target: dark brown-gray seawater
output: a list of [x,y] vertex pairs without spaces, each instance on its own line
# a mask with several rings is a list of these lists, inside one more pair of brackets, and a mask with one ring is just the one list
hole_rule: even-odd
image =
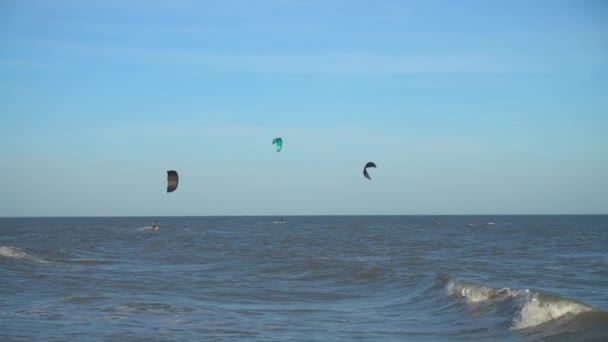
[[160,230],[152,230],[149,217],[115,218],[0,218],[0,341],[102,340],[239,341],[448,341],[459,340],[528,341],[608,341],[608,216],[285,216],[280,225],[275,217],[156,217]]

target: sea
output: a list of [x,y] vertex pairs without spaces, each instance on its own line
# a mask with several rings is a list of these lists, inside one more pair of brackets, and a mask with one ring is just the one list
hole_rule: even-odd
[[[0,341],[608,341],[608,216],[565,216],[293,216],[203,217],[0,218]],[[152,229],[154,219],[161,229]]]

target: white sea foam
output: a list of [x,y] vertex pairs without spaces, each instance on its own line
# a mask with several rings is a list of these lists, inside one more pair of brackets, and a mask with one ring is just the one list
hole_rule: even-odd
[[518,295],[518,291],[507,288],[494,288],[472,283],[450,280],[446,287],[446,294],[450,296],[459,296],[464,298],[468,303],[479,303],[491,300],[503,300],[514,297]]
[[512,304],[517,305],[517,309],[512,319],[511,330],[518,330],[532,328],[551,321],[558,319],[576,315],[583,312],[598,311],[592,307],[573,300],[545,293],[528,290],[519,290],[507,288],[495,288],[473,283],[454,280],[450,280],[446,286],[446,295],[464,298],[468,304],[477,304],[492,301],[505,301],[507,300],[516,301]]
[[6,246],[1,246],[0,249],[0,256],[16,259],[29,260],[44,263],[48,263],[48,262],[39,258],[32,256],[24,251],[24,250],[16,247]]
[[543,294],[530,291],[527,291],[524,303],[521,309],[512,321],[512,329],[517,330],[531,328],[553,320],[574,315],[585,312],[596,311],[593,307],[567,299]]

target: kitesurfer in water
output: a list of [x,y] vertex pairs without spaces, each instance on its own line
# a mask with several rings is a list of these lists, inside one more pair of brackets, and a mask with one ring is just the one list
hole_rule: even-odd
[[154,220],[153,222],[152,227],[153,230],[158,230],[159,228],[158,224],[157,226]]

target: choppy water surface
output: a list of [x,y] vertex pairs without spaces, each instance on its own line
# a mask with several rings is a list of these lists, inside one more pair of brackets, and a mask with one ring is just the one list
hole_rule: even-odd
[[285,217],[285,223],[278,223],[276,217],[186,217],[157,219],[161,230],[150,230],[151,218],[56,218],[0,219],[0,341],[61,340],[178,340],[348,341],[352,340],[397,341],[499,340],[504,341],[553,340],[608,341],[608,216],[390,216],[368,217],[347,216],[341,217]]

